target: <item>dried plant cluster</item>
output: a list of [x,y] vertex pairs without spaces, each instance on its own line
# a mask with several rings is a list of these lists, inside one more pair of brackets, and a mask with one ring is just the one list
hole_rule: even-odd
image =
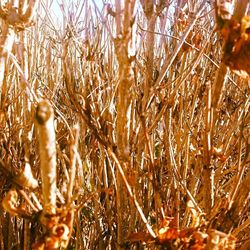
[[59,25],[53,18],[50,1],[1,1],[0,10],[1,23],[0,46],[0,202],[0,249],[198,249],[250,249],[250,205],[249,201],[250,181],[249,79],[250,31],[249,1],[191,1],[117,0],[105,4],[101,11],[93,1],[87,0],[60,4],[63,17]]

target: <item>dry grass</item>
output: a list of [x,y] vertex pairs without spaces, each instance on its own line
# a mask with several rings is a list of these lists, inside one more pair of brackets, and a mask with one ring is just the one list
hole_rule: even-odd
[[[42,235],[42,228],[39,222],[39,211],[45,199],[42,195],[41,183],[38,127],[34,126],[36,108],[40,99],[46,99],[54,109],[57,158],[57,206],[74,210],[74,221],[68,249],[157,249],[161,247],[146,240],[159,236],[168,218],[172,216],[170,227],[179,231],[191,228],[209,234],[207,249],[217,249],[219,243],[212,243],[213,237],[230,241],[235,237],[237,249],[247,249],[250,243],[249,220],[249,150],[250,146],[249,121],[249,81],[234,74],[221,62],[223,51],[222,37],[216,30],[214,6],[207,1],[159,1],[158,6],[151,1],[118,1],[113,5],[109,5],[98,11],[89,0],[65,8],[63,24],[56,25],[49,10],[49,3],[41,2],[38,7],[38,14],[34,27],[17,30],[5,25],[1,33],[0,66],[1,99],[0,114],[0,172],[0,200],[4,199],[10,188],[18,190],[19,197],[8,213],[0,206],[0,249],[29,249]],[[22,186],[18,178],[27,163],[31,166],[33,175],[39,182],[39,187],[33,190]],[[4,28],[10,29],[13,43],[12,52],[5,50]],[[138,235],[131,239],[134,232],[147,232],[140,240],[147,241],[146,246],[141,243]],[[166,249],[175,249],[174,240],[164,243]]]

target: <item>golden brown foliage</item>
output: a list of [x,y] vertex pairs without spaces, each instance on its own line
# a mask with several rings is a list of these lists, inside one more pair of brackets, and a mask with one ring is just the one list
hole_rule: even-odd
[[0,158],[0,191],[0,249],[54,249],[58,248],[83,249],[246,249],[249,237],[249,195],[250,189],[249,154],[250,150],[249,119],[249,16],[249,1],[217,1],[215,6],[209,1],[155,1],[115,0],[98,9],[94,1],[81,1],[67,6],[65,1],[61,6],[63,18],[58,26],[51,13],[49,2],[39,1],[37,8],[38,15],[33,19],[36,1],[19,0],[0,5],[0,14],[3,26],[0,41]]

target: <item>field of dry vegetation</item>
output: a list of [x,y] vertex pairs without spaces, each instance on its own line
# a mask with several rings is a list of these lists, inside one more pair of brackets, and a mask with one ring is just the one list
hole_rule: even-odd
[[91,0],[73,1],[72,5],[65,1],[60,5],[63,17],[60,24],[54,17],[50,0],[1,0],[0,11],[1,24],[0,35],[0,249],[119,249],[188,249],[193,250],[250,249],[250,114],[249,110],[250,78],[250,9],[248,0],[209,1],[205,0],[116,0],[105,4],[102,10]]

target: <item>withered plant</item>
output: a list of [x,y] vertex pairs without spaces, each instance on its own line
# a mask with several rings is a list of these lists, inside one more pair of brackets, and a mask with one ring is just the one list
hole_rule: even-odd
[[0,38],[0,202],[0,249],[219,249],[248,249],[250,245],[249,193],[250,189],[249,154],[250,149],[249,82],[250,29],[249,0],[221,1],[200,1],[124,0],[106,1],[101,8],[98,1],[62,1],[59,6],[61,12],[58,20],[55,16],[53,5],[57,1],[14,0],[0,2],[1,31]]

